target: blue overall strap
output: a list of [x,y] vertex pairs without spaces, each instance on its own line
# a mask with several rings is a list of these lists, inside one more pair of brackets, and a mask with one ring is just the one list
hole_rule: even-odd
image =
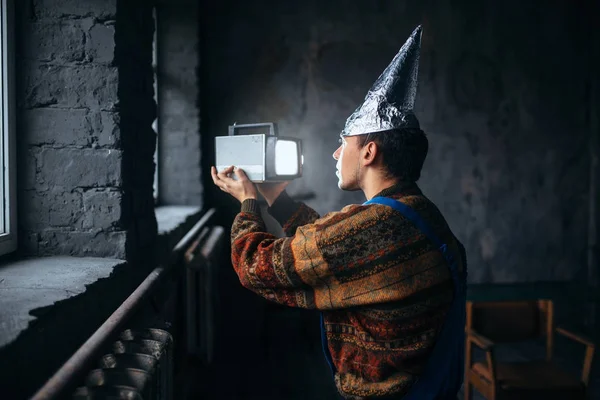
[[464,379],[465,323],[466,281],[459,273],[455,258],[450,253],[447,245],[443,243],[422,218],[411,208],[405,204],[390,198],[382,197],[376,197],[363,204],[382,204],[393,208],[401,213],[415,225],[421,232],[427,236],[442,253],[446,260],[454,282],[454,297],[444,323],[423,372],[405,396],[403,396],[403,400],[435,400],[455,399]]

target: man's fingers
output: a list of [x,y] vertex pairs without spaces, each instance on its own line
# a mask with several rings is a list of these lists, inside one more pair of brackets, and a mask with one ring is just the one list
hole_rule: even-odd
[[[225,169],[220,172],[213,166],[211,169],[211,174],[214,184],[219,187],[223,191],[229,193],[233,193],[229,190],[237,191],[237,188],[242,187],[240,186],[245,184],[241,182],[249,181],[249,180],[246,174],[242,169],[232,166]],[[232,174],[236,174],[235,175],[237,179],[232,178]]]
[[[215,185],[220,189],[225,192],[227,192],[227,184],[217,171],[216,167],[212,166],[214,167],[211,167],[211,176]],[[230,179],[231,178],[223,177],[226,179]]]
[[239,179],[241,180],[248,179],[247,176],[244,171],[240,168],[235,167],[234,172]]
[[234,166],[229,166],[220,172],[219,175],[223,175],[226,176],[230,174],[234,171]]
[[215,185],[218,185],[218,181],[219,179],[218,177],[216,168],[213,165],[211,168],[211,176]]
[[230,176],[234,169],[234,168],[235,167],[231,166],[227,168],[218,173],[217,175],[219,179],[227,182],[229,180],[233,180]]

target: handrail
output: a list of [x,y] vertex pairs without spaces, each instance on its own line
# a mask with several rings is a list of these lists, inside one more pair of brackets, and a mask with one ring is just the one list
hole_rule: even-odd
[[57,399],[68,390],[74,389],[77,380],[83,376],[111,338],[115,337],[147,297],[153,292],[157,285],[180,259],[184,250],[191,242],[194,237],[210,220],[217,210],[210,208],[194,226],[177,244],[173,249],[171,257],[167,266],[159,266],[152,271],[133,292],[89,338],[34,395],[30,400],[50,400]]

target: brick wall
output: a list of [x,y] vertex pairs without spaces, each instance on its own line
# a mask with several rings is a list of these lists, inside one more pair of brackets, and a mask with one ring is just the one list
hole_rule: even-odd
[[[53,255],[62,254],[122,258],[133,258],[137,250],[146,247],[156,233],[152,199],[152,186],[154,138],[150,125],[155,112],[152,94],[151,50],[153,25],[150,7],[141,1],[91,0],[35,0],[30,2],[17,2],[18,146],[19,252],[30,255]],[[149,188],[143,188],[149,176]]]

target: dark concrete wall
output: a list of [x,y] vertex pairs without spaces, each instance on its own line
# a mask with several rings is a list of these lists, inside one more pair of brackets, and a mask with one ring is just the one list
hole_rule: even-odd
[[200,168],[200,136],[198,99],[199,87],[198,83],[199,49],[199,12],[198,1],[178,1],[161,2],[157,8],[158,32],[157,53],[158,109],[159,156],[158,180],[159,184],[158,201],[160,205],[187,205],[202,206],[202,190]]
[[121,221],[127,232],[126,254],[127,260],[151,270],[158,260],[154,257],[157,232],[157,225],[154,207],[153,185],[154,181],[154,154],[156,147],[156,132],[151,128],[156,116],[156,103],[154,99],[154,74],[152,68],[154,21],[152,14],[152,2],[144,0],[119,0],[117,4],[117,13],[115,43],[115,55],[119,73],[119,111],[122,136],[123,156],[122,163],[124,192],[123,197],[123,206],[124,210]]
[[[345,120],[361,102],[373,82],[385,68],[417,24],[422,23],[424,28],[416,113],[430,140],[430,151],[420,182],[423,191],[440,207],[458,237],[466,244],[470,265],[470,282],[507,282],[573,279],[585,274],[589,183],[588,126],[589,99],[586,91],[591,71],[588,57],[590,24],[580,2],[457,1],[331,2],[282,2],[267,0],[252,2],[225,1],[205,5],[204,22],[203,130],[209,144],[214,135],[226,135],[227,124],[266,121],[278,122],[282,133],[303,138],[305,149],[305,175],[290,186],[291,193],[316,191],[317,198],[307,202],[321,213],[364,201],[362,193],[341,192],[337,187],[332,155]],[[207,186],[207,198],[215,204],[237,205]],[[210,164],[212,155],[206,154],[206,165]]]
[[148,246],[156,232],[152,194],[154,135],[150,126],[155,110],[152,94],[151,48],[153,28],[149,5],[133,2],[122,5],[116,1],[94,0],[81,1],[63,0],[35,0],[31,2],[17,2],[18,140],[19,251],[29,255],[72,255],[126,258]]

